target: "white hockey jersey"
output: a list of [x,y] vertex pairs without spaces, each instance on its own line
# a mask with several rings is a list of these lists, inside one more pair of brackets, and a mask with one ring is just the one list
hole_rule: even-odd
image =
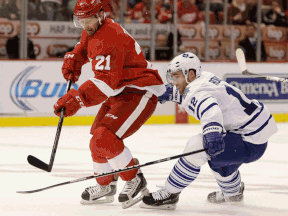
[[209,123],[214,123],[222,125],[224,134],[228,131],[242,135],[243,140],[255,144],[263,144],[267,142],[269,138],[278,131],[276,123],[273,117],[266,106],[257,100],[249,100],[242,91],[226,82],[221,80],[212,73],[203,71],[200,77],[196,79],[187,86],[184,92],[181,104],[189,115],[191,115],[201,122],[202,130]]

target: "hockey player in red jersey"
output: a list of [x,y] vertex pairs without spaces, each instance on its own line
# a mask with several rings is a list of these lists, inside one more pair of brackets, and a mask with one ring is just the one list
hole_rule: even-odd
[[[155,110],[159,96],[165,92],[165,87],[161,78],[157,70],[153,69],[151,63],[147,62],[138,43],[131,37],[127,31],[114,21],[105,17],[105,13],[100,0],[78,0],[75,7],[74,14],[74,24],[83,28],[81,39],[72,52],[66,53],[62,69],[63,76],[67,80],[71,77],[73,82],[77,81],[81,73],[81,66],[90,61],[95,76],[81,85],[78,90],[72,89],[67,94],[60,98],[54,106],[55,112],[58,116],[61,108],[65,107],[65,117],[74,115],[81,107],[89,107],[103,103],[96,117],[91,129],[92,139],[91,137],[90,146],[93,162],[93,170],[95,174],[107,172],[135,165],[132,155],[128,148],[124,145],[123,140],[137,131],[147,120]],[[118,199],[122,204],[122,208],[127,208],[142,200],[144,195],[149,193],[146,181],[140,170],[136,169],[124,172],[118,174],[126,183]],[[82,195],[82,204],[104,203],[113,202],[117,187],[116,180],[113,175],[97,178],[97,185],[86,188]]]

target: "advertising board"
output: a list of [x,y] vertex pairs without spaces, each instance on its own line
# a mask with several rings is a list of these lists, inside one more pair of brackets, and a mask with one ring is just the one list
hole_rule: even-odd
[[[255,99],[265,103],[279,103],[279,104],[288,102],[288,83],[273,82],[268,80],[256,78],[253,78],[241,75],[230,74],[226,74],[224,75],[224,79],[228,83],[238,88],[250,99]],[[272,76],[280,77],[284,78],[288,78],[288,73],[287,75],[281,74],[267,74],[265,75]]]
[[[66,87],[66,82],[61,74],[62,61],[0,61],[0,113],[5,115],[12,114],[25,114],[29,116],[54,116],[53,110],[53,106],[57,99],[64,94]],[[203,70],[213,72],[215,75],[240,89],[251,99],[257,99],[263,102],[268,106],[272,113],[288,113],[288,84],[280,83],[257,79],[241,75],[239,67],[237,63],[202,63]],[[266,64],[248,63],[249,70],[258,73],[274,76],[287,77],[287,73],[288,63]],[[176,110],[174,103],[169,102],[157,105],[154,115],[174,115]],[[81,84],[94,76],[91,68],[91,64],[88,63],[82,67],[82,73],[78,82],[72,86],[77,90]],[[162,78],[165,82],[165,72],[169,62],[153,62],[153,66],[158,70]],[[88,108],[84,108],[78,111],[77,115],[88,115],[93,116],[99,111],[100,105]]]

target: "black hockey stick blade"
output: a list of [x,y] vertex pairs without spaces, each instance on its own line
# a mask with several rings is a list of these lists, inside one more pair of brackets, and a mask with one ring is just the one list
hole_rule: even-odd
[[140,168],[141,167],[147,166],[168,161],[182,157],[198,153],[208,150],[206,149],[200,149],[200,150],[189,152],[174,156],[158,160],[145,163],[146,164],[140,164],[128,167],[126,167],[122,169],[115,170],[107,173],[103,173],[86,177],[73,180],[57,184],[49,186],[44,188],[28,191],[17,191],[17,193],[21,193],[25,194],[38,192],[52,188],[59,186],[78,182],[83,181],[94,178],[97,178],[109,175],[127,171]]
[[33,166],[48,172],[51,172],[51,169],[48,164],[47,164],[35,157],[31,155],[30,154],[27,158],[27,159],[30,165],[31,164]]
[[[27,159],[30,165],[31,164],[33,166],[48,172],[51,172],[53,165],[55,157],[58,144],[62,127],[64,118],[64,111],[65,113],[64,106],[61,110],[61,113],[57,128],[56,136],[55,137],[54,144],[52,149],[52,153],[51,153],[49,165],[45,163],[37,158],[31,155],[28,156]],[[72,84],[71,77],[70,77],[67,84],[66,93],[70,90]]]

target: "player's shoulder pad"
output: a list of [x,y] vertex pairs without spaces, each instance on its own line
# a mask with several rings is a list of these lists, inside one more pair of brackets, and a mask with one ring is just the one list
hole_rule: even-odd
[[182,101],[182,105],[185,106],[189,107],[190,106],[194,107],[194,109],[196,109],[202,101],[206,101],[209,98],[213,98],[212,94],[210,93],[214,91],[214,86],[215,85],[208,81],[212,80],[215,75],[209,72],[203,72],[201,76],[189,84],[186,88],[183,95]]
[[204,91],[206,89],[208,90],[210,85],[209,80],[215,75],[211,73],[203,71],[200,77],[196,79],[187,86],[183,95],[183,101],[187,99],[185,98],[191,98],[198,92]]
[[119,24],[115,21],[111,19],[107,18],[106,17],[106,21],[105,30],[110,33],[116,38],[120,35],[124,35],[126,33],[122,30],[124,30],[121,26],[120,24]]

